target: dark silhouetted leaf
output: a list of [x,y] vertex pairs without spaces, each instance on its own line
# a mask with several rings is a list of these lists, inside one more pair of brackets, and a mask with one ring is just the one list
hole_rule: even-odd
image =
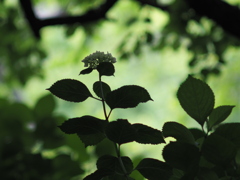
[[205,158],[209,161],[217,165],[224,166],[222,165],[226,165],[235,157],[237,150],[236,146],[230,141],[227,139],[217,134],[214,133],[212,134],[206,138],[202,146],[202,153]]
[[[98,81],[93,84],[93,89],[97,96],[101,98],[103,98],[104,97],[104,99],[106,98],[106,94],[112,91],[111,90],[111,89],[108,84],[107,84],[104,82]],[[103,97],[102,97],[102,92],[103,90]]]
[[116,143],[121,144],[134,141],[135,139],[136,131],[132,126],[127,120],[119,119],[117,121],[113,121],[108,124],[106,128],[106,134],[108,138],[112,141]]
[[240,148],[240,123],[226,123],[221,125],[215,130],[215,134],[217,134],[227,139],[233,143],[233,144],[239,148]]
[[88,135],[93,134],[100,133],[104,132],[104,128],[106,124],[106,122],[105,120],[101,120],[97,118],[90,116],[84,116],[77,118],[73,118],[66,121],[61,125],[59,127],[64,133],[69,134],[73,134],[77,133],[81,135]]
[[216,108],[212,111],[212,112],[209,117],[208,125],[208,129],[211,130],[213,126],[217,125],[222,122],[231,114],[232,110],[235,107],[233,106],[220,106]]
[[198,179],[201,180],[219,180],[219,179],[216,173],[213,171],[209,169],[205,168],[201,168],[197,176]]
[[113,76],[115,72],[115,69],[113,64],[109,62],[104,62],[100,63],[97,67],[97,71],[99,72],[100,76],[104,76],[102,75],[109,76]]
[[129,108],[136,107],[139,103],[148,102],[146,101],[152,100],[147,90],[142,87],[134,85],[130,85],[128,86],[124,86],[111,92],[107,94],[106,98],[106,102],[111,109],[118,108]]
[[92,97],[91,93],[90,92],[86,86],[81,82],[76,80],[70,79],[62,79],[64,80],[60,80],[53,84],[48,90],[54,95],[64,100],[72,102],[80,102],[85,101],[88,97]]
[[112,171],[111,171],[104,169],[102,169],[98,170],[100,169],[97,170],[93,173],[85,177],[83,180],[101,180],[102,178],[112,174]]
[[79,75],[84,74],[82,75],[89,74],[93,71],[93,68],[87,68],[83,70],[79,73]]
[[[97,168],[100,169],[106,169],[112,171],[117,174],[124,174],[122,167],[118,158],[110,155],[105,155],[101,157],[100,157],[97,162]],[[125,169],[127,172],[127,174],[130,174],[132,172],[133,168],[133,164],[130,158],[128,157],[121,157],[121,159],[125,168]]]
[[163,127],[163,133],[164,137],[173,137],[179,142],[184,142],[192,144],[195,144],[195,141],[193,136],[189,130],[186,127],[179,123],[175,122],[166,122]]
[[34,108],[34,111],[37,116],[41,116],[42,117],[51,115],[56,106],[56,103],[52,95],[50,94],[45,96],[44,96],[39,99]]
[[200,80],[196,79],[191,76],[188,76],[187,80],[184,82],[182,84],[178,90],[177,95],[179,101],[182,107],[187,113],[190,116],[194,119],[201,125],[203,125],[212,111],[214,106],[214,95],[210,87],[205,83]]
[[136,170],[137,170],[146,178],[150,180],[160,180],[158,179],[165,180],[169,180],[172,174],[172,168],[167,164],[161,161],[154,159],[149,158],[145,158],[137,165]]
[[191,144],[187,143],[177,142],[170,142],[163,150],[163,157],[167,163],[171,165],[172,167],[185,171],[189,172],[194,168],[198,165],[199,160],[200,156],[199,149],[195,146]]
[[204,137],[205,135],[202,130],[194,128],[190,128],[189,130],[192,134],[195,140],[199,140],[197,139]]
[[132,125],[136,131],[135,140],[136,142],[144,144],[156,144],[165,143],[164,138],[163,140],[162,132],[160,130],[154,129],[148,126],[141,124],[134,124]]
[[84,147],[95,145],[102,141],[102,140],[106,138],[105,134],[101,132],[98,133],[90,134],[89,135],[77,134],[78,136],[84,144],[86,146]]

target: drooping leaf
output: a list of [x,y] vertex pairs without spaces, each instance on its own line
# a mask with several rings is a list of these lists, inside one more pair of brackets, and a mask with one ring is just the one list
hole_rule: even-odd
[[49,88],[46,90],[48,90],[54,95],[64,100],[72,102],[80,102],[85,101],[88,97],[92,97],[92,96],[90,92],[86,86],[81,82],[76,80],[70,79],[62,79],[64,80],[60,80],[55,83]]
[[106,138],[105,134],[102,132],[98,132],[100,133],[96,133],[87,135],[79,134],[77,133],[78,136],[84,144],[86,148],[88,146],[96,145],[102,141],[102,140]]
[[163,138],[162,133],[161,131],[150,127],[142,124],[132,124],[133,128],[136,130],[135,141],[139,143],[146,144],[156,144],[165,143],[164,139]]
[[216,108],[215,108],[212,112],[209,117],[208,125],[208,129],[211,130],[213,126],[217,125],[222,122],[231,114],[232,110],[235,106],[220,106]]
[[150,100],[152,100],[147,90],[142,87],[134,85],[130,85],[126,86],[123,86],[118,89],[114,90],[107,94],[106,98],[106,102],[111,109],[118,108],[130,108],[135,107],[140,103],[146,102]]
[[164,137],[173,137],[179,142],[184,142],[192,144],[195,144],[195,142],[194,138],[192,134],[186,127],[179,123],[175,122],[166,122],[163,127],[163,133]]
[[112,171],[111,171],[104,169],[102,169],[98,170],[100,169],[97,170],[93,173],[85,177],[83,180],[99,180],[107,176],[112,174]]
[[[118,174],[124,174],[124,170],[123,170],[119,160],[118,158],[110,155],[105,155],[101,157],[100,157],[97,162],[97,168],[100,169],[106,169],[110,170],[115,173]],[[121,157],[121,159],[127,173],[128,174],[130,174],[133,169],[133,164],[130,158],[125,156],[123,157]]]
[[[103,98],[105,99],[107,94],[110,92],[111,92],[111,90],[110,86],[106,83],[101,81],[98,81],[93,84],[93,89],[97,96],[101,98],[105,97]],[[103,95],[102,97],[102,93],[103,91]]]
[[46,116],[44,117],[51,115],[56,106],[56,103],[52,95],[48,94],[48,95],[41,97],[36,104],[34,108],[34,113],[38,116],[42,117]]
[[172,174],[172,167],[171,167],[167,164],[161,161],[154,159],[148,158],[144,158],[146,159],[141,160],[139,164],[137,165],[136,170],[137,170],[146,178],[152,180],[160,180],[158,179],[165,180],[169,180],[169,179]]
[[73,134],[77,133],[81,135],[88,135],[93,134],[100,133],[104,132],[104,128],[106,124],[106,121],[90,116],[84,116],[77,118],[73,118],[66,121],[61,125],[59,127],[64,133],[69,134]]
[[200,80],[196,79],[191,76],[188,76],[188,78],[182,84],[178,90],[177,95],[179,101],[182,107],[187,113],[190,116],[194,119],[202,126],[206,121],[208,116],[209,116],[213,109],[214,105],[214,95],[210,87],[205,83]]
[[214,133],[219,135],[225,138],[233,143],[236,147],[240,148],[240,123],[226,123],[221,125],[216,129]]
[[225,138],[215,133],[212,134],[206,138],[202,146],[202,153],[205,158],[209,161],[217,165],[223,166],[228,164],[235,156],[237,152],[237,148],[236,147],[232,142]]
[[99,72],[100,76],[113,76],[115,72],[115,69],[113,64],[109,62],[104,62],[100,63],[97,67],[97,71]]
[[93,70],[93,68],[87,68],[83,70],[79,73],[79,75],[83,74],[83,75],[91,73]]
[[113,121],[108,124],[106,128],[106,134],[109,139],[114,142],[120,144],[131,142],[135,140],[136,130],[132,126],[127,120],[119,119],[117,121]]
[[195,146],[191,144],[187,143],[177,142],[172,142],[168,144],[168,145],[164,147],[163,152],[162,154],[165,161],[173,167],[184,171],[187,172],[191,172],[189,171],[195,170],[196,166],[198,163],[200,158],[200,154],[199,149]]

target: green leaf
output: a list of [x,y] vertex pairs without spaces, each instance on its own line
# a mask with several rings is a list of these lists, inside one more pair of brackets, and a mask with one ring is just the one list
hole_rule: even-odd
[[108,170],[104,169],[102,169],[98,170],[100,169],[97,170],[93,173],[85,177],[83,180],[100,180],[105,177],[111,174],[112,174],[112,172]]
[[195,146],[191,144],[187,143],[177,142],[172,142],[168,144],[168,145],[164,147],[162,155],[166,162],[167,163],[173,167],[184,171],[187,172],[189,172],[193,170],[198,164],[200,158],[200,154],[199,149]]
[[179,142],[184,142],[192,144],[195,144],[195,142],[194,138],[192,134],[186,127],[179,123],[175,122],[166,122],[163,127],[163,133],[164,137],[173,137]]
[[98,133],[97,133],[86,135],[81,134],[77,133],[78,136],[84,144],[86,148],[88,146],[96,145],[104,139],[106,138],[105,134],[101,132],[100,132]]
[[79,75],[84,74],[82,75],[89,74],[93,71],[93,68],[87,68],[83,70],[79,73]]
[[169,180],[172,174],[172,168],[167,164],[161,161],[154,159],[148,158],[144,158],[146,159],[141,160],[139,164],[137,165],[136,170],[137,170],[146,178],[152,180],[160,180],[158,179],[165,180]]
[[[106,99],[106,95],[110,92],[111,92],[111,89],[107,83],[100,81],[98,81],[93,84],[93,89],[96,94],[98,97]],[[103,92],[103,98],[102,95],[102,90]]]
[[136,130],[135,141],[139,143],[146,144],[156,144],[165,143],[164,138],[163,140],[162,132],[156,129],[154,129],[148,126],[141,124],[132,124],[133,128]]
[[219,179],[216,173],[213,171],[209,169],[205,168],[201,168],[198,174],[197,179],[202,180],[219,180]]
[[[110,155],[105,155],[101,157],[100,157],[97,162],[97,168],[100,169],[106,169],[111,171],[117,174],[124,174],[122,167],[118,158]],[[133,164],[130,158],[125,156],[123,157],[121,157],[121,159],[126,170],[129,175],[132,172],[133,168]]]
[[114,142],[120,144],[131,142],[135,140],[136,131],[132,126],[127,120],[119,119],[117,121],[113,121],[108,124],[106,128],[106,134],[109,139]]
[[204,132],[202,130],[195,128],[190,128],[189,130],[192,134],[195,140],[197,140],[205,136]]
[[182,107],[187,113],[190,116],[194,119],[202,126],[204,126],[203,125],[207,119],[207,118],[211,113],[213,109],[214,105],[214,95],[210,87],[205,83],[200,80],[196,79],[189,75],[185,82],[184,81],[178,90],[177,95],[177,96],[180,103]]
[[202,146],[202,153],[205,158],[209,161],[217,165],[223,166],[228,164],[232,160],[233,160],[237,152],[237,148],[236,147],[232,142],[225,138],[215,133],[212,134],[206,138]]
[[86,86],[81,82],[76,80],[70,79],[62,79],[64,80],[60,80],[53,84],[48,90],[54,95],[64,100],[72,102],[80,102],[85,101],[88,97],[92,97],[91,93],[90,92]]
[[97,67],[97,71],[99,72],[100,76],[106,75],[104,76],[110,76],[114,75],[115,69],[113,64],[109,62],[104,62],[100,63]]
[[130,85],[126,86],[123,86],[118,89],[114,90],[107,94],[106,98],[106,102],[111,109],[118,108],[130,108],[135,107],[140,103],[146,102],[150,100],[152,100],[147,90],[142,87],[134,85]]
[[232,110],[235,106],[220,106],[216,108],[212,111],[212,112],[209,117],[208,125],[208,129],[211,130],[213,126],[220,124],[222,122],[231,114]]
[[36,104],[34,108],[34,111],[36,115],[42,117],[46,116],[51,115],[54,110],[56,106],[56,103],[52,95],[50,94],[47,95],[42,97],[41,97]]
[[101,120],[97,118],[90,116],[84,116],[77,118],[73,118],[66,121],[61,125],[59,127],[61,130],[62,131],[67,134],[73,134],[77,133],[81,135],[88,135],[92,134],[103,133],[104,132],[104,128],[106,124],[106,122],[105,120]]
[[240,148],[240,123],[226,123],[221,125],[216,129],[214,133],[219,135],[227,139],[233,143],[233,144],[239,148]]

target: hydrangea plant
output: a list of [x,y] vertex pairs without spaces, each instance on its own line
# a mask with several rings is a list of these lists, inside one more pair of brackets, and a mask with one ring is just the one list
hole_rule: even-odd
[[[98,73],[98,81],[94,82],[92,87],[95,95],[89,90],[87,86],[78,80],[68,79],[59,80],[48,89],[52,94],[64,100],[74,102],[82,102],[90,98],[100,101],[103,107],[104,119],[88,115],[80,117],[71,118],[62,123],[59,127],[65,134],[77,134],[86,147],[96,145],[105,139],[111,141],[115,148],[115,155],[107,154],[100,157],[96,162],[97,170],[86,176],[83,180],[134,180],[133,172],[138,171],[145,178],[151,180],[217,180],[237,180],[240,176],[240,123],[222,123],[230,114],[234,106],[224,106],[214,107],[215,103],[214,93],[208,85],[200,80],[189,75],[186,80],[182,83],[177,92],[177,97],[181,106],[191,118],[199,123],[200,128],[189,129],[183,125],[177,122],[166,122],[163,126],[162,130],[156,129],[144,124],[138,123],[133,124],[127,119],[120,119],[112,120],[110,116],[113,110],[118,109],[133,108],[139,105],[152,100],[149,93],[145,88],[135,85],[126,85],[112,91],[107,83],[102,81],[102,76],[110,76],[114,75],[115,69],[113,64],[117,60],[109,53],[105,54],[98,51],[83,59],[86,68],[80,72],[80,75],[85,75],[90,73],[95,69]],[[121,148],[124,144],[134,142],[142,144],[150,144],[154,145],[164,143],[166,137],[172,137],[176,140],[165,145],[162,151],[163,161],[149,157],[144,158],[134,165],[130,157],[121,155]]]

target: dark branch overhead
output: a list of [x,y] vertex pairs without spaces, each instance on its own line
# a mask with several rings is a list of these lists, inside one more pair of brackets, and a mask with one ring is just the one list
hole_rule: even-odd
[[169,6],[159,4],[156,0],[137,0],[138,2],[144,5],[149,5],[160,9],[164,11],[169,11]]
[[185,0],[187,4],[199,14],[199,15],[208,17],[208,18],[213,20],[227,32],[231,34],[240,39],[240,9],[237,7],[231,5],[221,0]]
[[[221,0],[185,0],[184,2],[188,4],[190,8],[195,9],[196,13],[202,16],[205,16],[214,21],[227,32],[240,39],[240,9],[225,2]],[[116,0],[106,0],[106,2],[101,5],[96,9],[92,9],[82,15],[78,16],[72,16],[58,17],[43,19],[38,19],[34,13],[32,5],[31,0],[19,0],[26,17],[35,36],[35,37],[40,38],[40,32],[39,32],[42,27],[54,25],[79,23],[82,24],[97,21],[105,18],[106,14],[111,7],[118,1]],[[165,6],[160,4],[155,0],[135,0],[144,5],[149,5],[160,9],[164,11],[169,11],[169,6]]]
[[88,23],[102,19],[106,18],[106,14],[111,7],[118,1],[116,0],[109,0],[104,3],[101,5],[96,9],[92,9],[85,13],[85,14],[78,16],[72,16],[58,17],[42,19],[38,19],[35,14],[33,10],[33,6],[32,5],[31,0],[20,0],[20,3],[25,14],[26,19],[27,19],[34,34],[36,38],[41,39],[40,32],[39,32],[42,27],[54,25],[60,25],[67,24],[82,23],[80,24]]

